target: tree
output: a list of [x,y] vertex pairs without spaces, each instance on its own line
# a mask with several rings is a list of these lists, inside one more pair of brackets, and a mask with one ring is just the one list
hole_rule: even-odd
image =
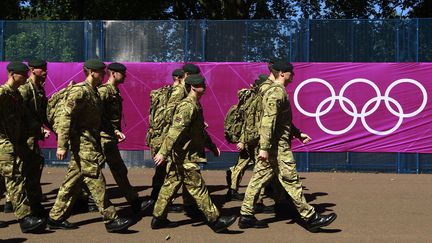
[[16,0],[2,0],[2,2],[0,10],[0,20],[16,20],[21,19],[21,15],[20,2],[22,1]]

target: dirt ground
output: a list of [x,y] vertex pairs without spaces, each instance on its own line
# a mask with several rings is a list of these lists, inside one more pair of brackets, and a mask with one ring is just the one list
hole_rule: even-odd
[[[74,215],[68,220],[79,225],[80,229],[67,231],[63,230],[47,231],[42,234],[22,234],[13,214],[0,213],[0,219],[8,222],[9,226],[0,230],[0,238],[2,242],[104,242],[163,242],[432,242],[432,185],[432,175],[394,174],[338,173],[301,173],[306,199],[321,213],[337,212],[338,217],[334,223],[317,234],[308,232],[293,220],[295,214],[288,209],[284,216],[277,217],[273,214],[258,214],[257,218],[266,220],[269,224],[268,229],[239,229],[236,221],[228,233],[220,234],[213,233],[205,224],[178,213],[169,213],[169,219],[180,222],[180,226],[173,229],[152,230],[150,226],[151,214],[133,215],[125,200],[116,186],[109,170],[103,169],[107,182],[109,195],[121,216],[131,216],[137,221],[128,232],[121,234],[111,234],[106,232],[99,213],[85,213]],[[241,202],[225,202],[225,171],[204,171],[203,174],[212,197],[223,214],[239,213]],[[44,170],[42,180],[44,193],[47,197],[46,207],[51,207],[67,168],[57,168],[49,167]],[[153,169],[133,168],[128,172],[131,182],[143,197],[148,197],[151,190],[150,186]],[[249,170],[245,176],[241,192],[245,192],[245,185],[252,174]],[[266,199],[265,204],[269,205],[273,204],[272,200]],[[181,203],[181,198],[177,198],[176,203]],[[0,205],[4,204],[3,198]]]

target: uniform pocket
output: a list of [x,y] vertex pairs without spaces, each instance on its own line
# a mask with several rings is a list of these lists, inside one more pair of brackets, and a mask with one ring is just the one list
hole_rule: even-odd
[[8,153],[4,153],[0,155],[0,171],[2,176],[7,177],[11,177],[13,174],[13,170],[16,158],[14,154]]
[[93,177],[95,178],[99,176],[101,166],[105,161],[105,157],[100,153],[92,151],[81,151],[79,152],[80,160],[81,170],[84,175],[89,177]]

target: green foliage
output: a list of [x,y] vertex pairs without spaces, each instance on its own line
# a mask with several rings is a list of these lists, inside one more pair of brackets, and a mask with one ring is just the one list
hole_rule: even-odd
[[82,28],[77,30],[76,25],[57,23],[44,23],[40,22],[32,23],[27,22],[23,23],[10,23],[7,27],[8,33],[5,37],[5,60],[26,60],[37,57],[46,59],[48,61],[62,61],[67,62],[81,60],[83,55],[82,49],[83,44],[78,41],[77,32],[82,35]]

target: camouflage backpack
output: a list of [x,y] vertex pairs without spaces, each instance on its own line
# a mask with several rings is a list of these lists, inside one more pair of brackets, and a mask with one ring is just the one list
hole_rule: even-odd
[[58,115],[60,109],[59,108],[67,99],[68,93],[69,95],[69,90],[75,85],[68,85],[68,86],[61,89],[52,95],[49,99],[47,105],[47,111],[46,109],[47,115],[47,119],[50,125],[54,127],[55,119]]
[[250,89],[242,89],[238,92],[238,96],[239,102],[231,107],[227,113],[224,120],[224,132],[226,140],[231,143],[238,143],[242,134],[243,128],[245,124],[246,118],[246,113],[249,108],[248,108],[253,102],[254,97],[257,95],[257,90],[252,88]]
[[[173,116],[167,116],[167,112],[166,110],[168,106],[168,101],[174,88],[170,85],[167,85],[155,90],[150,91],[150,100],[149,123],[149,128],[147,132],[146,141],[148,146],[155,146],[156,139],[158,144],[161,142],[159,138],[166,132],[171,122],[169,118]],[[173,114],[174,110],[171,111]]]

